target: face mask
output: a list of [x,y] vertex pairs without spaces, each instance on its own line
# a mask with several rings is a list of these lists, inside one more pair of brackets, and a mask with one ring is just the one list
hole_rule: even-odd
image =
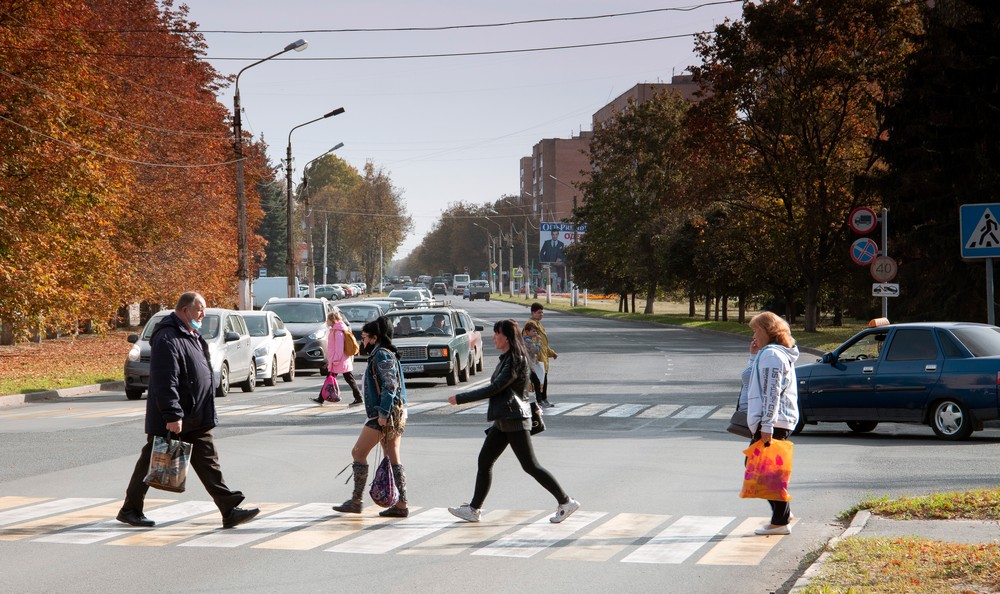
[[192,329],[199,332],[202,326],[202,322],[198,320],[192,319],[189,323]]
[[364,344],[359,346],[359,350],[362,354],[366,355],[370,355],[374,348],[375,344],[373,342],[368,344]]

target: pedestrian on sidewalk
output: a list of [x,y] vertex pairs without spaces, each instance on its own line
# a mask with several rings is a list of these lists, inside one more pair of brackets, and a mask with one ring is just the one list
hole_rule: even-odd
[[218,424],[215,403],[213,374],[208,355],[208,345],[199,333],[206,308],[205,298],[195,292],[186,292],[180,296],[173,312],[162,319],[153,330],[150,340],[151,352],[145,426],[147,441],[141,452],[128,485],[124,502],[116,519],[131,526],[152,527],[156,523],[143,515],[144,499],[149,488],[144,481],[149,468],[154,437],[168,437],[171,432],[182,441],[192,444],[190,464],[222,514],[223,527],[231,528],[251,520],[259,513],[259,508],[245,509],[237,507],[246,499],[241,492],[231,490],[224,482],[211,430]]
[[534,322],[537,327],[540,344],[539,358],[543,363],[544,375],[541,379],[541,391],[536,393],[536,398],[540,406],[545,407],[550,407],[555,406],[548,399],[548,384],[549,362],[550,359],[554,360],[558,358],[558,354],[550,348],[548,337],[543,325],[541,321],[544,315],[544,307],[540,302],[535,302],[530,306],[531,314],[530,321]]
[[[753,317],[748,324],[753,333],[753,346],[759,346],[752,368],[747,389],[748,426],[753,435],[751,443],[762,440],[766,447],[773,440],[785,440],[791,435],[798,422],[797,379],[794,365],[799,355],[799,351],[792,337],[789,323],[772,312],[763,312]],[[772,512],[770,524],[754,531],[758,535],[790,535],[791,510],[787,501],[769,501]]]
[[[327,340],[328,365],[329,373],[336,380],[336,375],[341,374],[352,390],[354,399],[349,406],[359,405],[363,403],[360,390],[353,374],[353,368],[354,356],[345,354],[344,348],[347,335],[351,330],[344,320],[340,311],[332,311],[327,316],[326,325],[330,328]],[[322,406],[325,402],[322,396],[310,399]]]
[[399,501],[378,514],[384,517],[408,517],[408,512],[405,471],[400,459],[400,446],[407,416],[407,405],[405,385],[396,353],[397,349],[392,343],[393,333],[391,323],[383,316],[364,325],[362,329],[361,352],[368,356],[368,365],[363,378],[366,419],[359,436],[352,450],[354,488],[351,499],[332,508],[337,512],[361,514],[362,508],[362,499],[368,476],[369,467],[367,460],[369,454],[380,442],[389,458],[395,483],[399,492]]
[[553,476],[539,464],[534,455],[530,433],[531,417],[527,395],[529,364],[516,320],[498,321],[494,326],[494,346],[502,352],[499,364],[492,374],[489,384],[474,390],[449,397],[448,401],[453,405],[488,399],[487,419],[494,422],[486,431],[486,437],[478,458],[478,469],[472,501],[461,506],[448,508],[450,513],[468,522],[480,522],[482,506],[491,488],[493,465],[509,444],[523,469],[556,498],[558,505],[555,514],[549,518],[550,522],[560,523],[580,508],[580,504],[566,494]]

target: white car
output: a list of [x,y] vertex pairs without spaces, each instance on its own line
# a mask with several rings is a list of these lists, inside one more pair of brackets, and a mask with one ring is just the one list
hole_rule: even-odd
[[295,350],[292,337],[277,314],[272,311],[242,311],[243,316],[249,331],[256,367],[256,380],[273,387],[279,374],[285,382],[293,382],[295,373]]

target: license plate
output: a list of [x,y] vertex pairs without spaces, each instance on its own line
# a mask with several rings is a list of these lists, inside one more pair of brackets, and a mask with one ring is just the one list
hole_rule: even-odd
[[403,364],[402,367],[403,373],[420,373],[424,372],[424,365],[420,364]]

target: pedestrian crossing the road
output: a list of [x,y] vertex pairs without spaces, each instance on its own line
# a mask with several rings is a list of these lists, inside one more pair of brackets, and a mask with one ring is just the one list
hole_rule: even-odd
[[389,554],[494,557],[653,564],[758,565],[785,536],[755,537],[753,530],[769,521],[767,517],[697,516],[606,512],[582,509],[558,525],[549,522],[550,510],[484,510],[481,523],[466,523],[455,518],[444,508],[412,508],[409,519],[378,517],[379,507],[368,506],[361,515],[332,513],[332,503],[261,503],[258,519],[233,529],[222,529],[219,512],[211,501],[146,500],[146,515],[157,522],[156,528],[133,528],[114,519],[121,501],[99,498],[50,498],[0,496],[0,541],[100,546],[241,548],[379,555]]
[[[669,419],[686,420],[707,419],[728,421],[736,406],[618,403],[582,402],[560,401],[555,407],[544,410],[545,416],[594,417],[613,419]],[[216,405],[218,415],[223,418],[242,417],[252,418],[277,416],[322,418],[364,415],[364,407],[338,403],[319,406],[315,404],[275,405],[220,404]],[[79,406],[59,406],[55,411],[51,408],[25,407],[0,411],[0,421],[5,419],[16,420],[43,418],[50,419],[130,419],[144,416],[146,409],[144,404],[116,407],[104,411],[81,410]],[[430,419],[437,417],[451,415],[473,416],[486,414],[487,405],[482,403],[453,406],[446,402],[418,402],[408,405],[408,413],[410,417],[425,415]]]

